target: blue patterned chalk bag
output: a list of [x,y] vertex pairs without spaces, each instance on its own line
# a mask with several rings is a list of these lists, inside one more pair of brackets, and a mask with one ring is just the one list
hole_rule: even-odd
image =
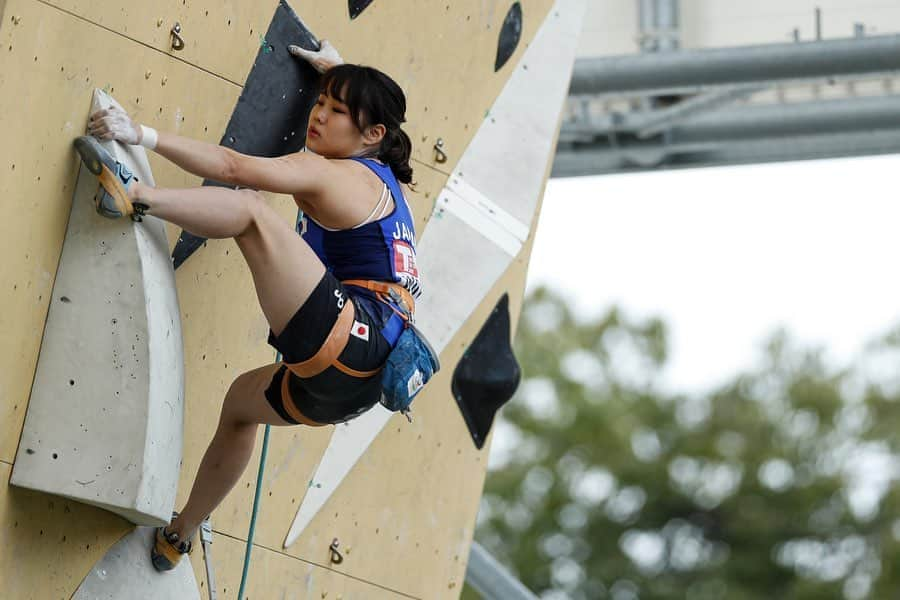
[[388,410],[401,412],[408,415],[410,405],[413,399],[440,368],[439,358],[420,332],[412,324],[408,323],[388,357],[382,373],[382,394],[381,402]]

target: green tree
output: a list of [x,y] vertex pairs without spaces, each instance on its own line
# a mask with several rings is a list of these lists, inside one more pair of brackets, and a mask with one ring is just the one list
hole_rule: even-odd
[[[900,331],[877,341],[852,368],[829,370],[819,352],[797,348],[783,332],[772,336],[759,367],[704,396],[670,395],[660,383],[667,356],[665,325],[659,321],[632,322],[615,310],[592,322],[578,323],[562,299],[540,289],[527,299],[515,342],[524,381],[497,424],[508,444],[488,474],[475,538],[542,598],[612,599],[878,599],[895,597],[900,586],[900,493],[891,485],[897,474],[900,381],[887,367],[900,364]],[[478,597],[467,588],[463,598]]]

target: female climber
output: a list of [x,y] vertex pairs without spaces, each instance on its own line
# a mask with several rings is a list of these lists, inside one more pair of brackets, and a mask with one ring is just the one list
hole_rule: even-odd
[[[187,503],[167,527],[158,530],[150,555],[156,570],[171,570],[191,547],[191,540],[203,519],[222,501],[244,471],[253,450],[258,424],[319,426],[347,421],[372,407],[381,397],[379,372],[411,313],[419,290],[413,219],[399,184],[412,182],[410,138],[402,131],[406,103],[403,91],[390,77],[373,68],[343,63],[334,48],[324,41],[321,50],[312,53],[291,45],[290,53],[305,59],[322,73],[320,93],[308,119],[307,151],[274,158],[259,158],[139,125],[119,109],[101,110],[89,116],[89,136],[79,137],[74,144],[84,163],[101,181],[96,203],[99,214],[110,217],[152,215],[206,238],[234,238],[250,269],[261,308],[271,329],[268,342],[282,354],[283,362],[258,368],[239,375],[227,390],[215,434],[203,458]],[[191,189],[156,189],[141,182],[105,151],[96,138],[146,146],[196,176],[234,185],[236,189],[209,186]],[[292,195],[303,213],[301,236],[269,206],[257,190]]]

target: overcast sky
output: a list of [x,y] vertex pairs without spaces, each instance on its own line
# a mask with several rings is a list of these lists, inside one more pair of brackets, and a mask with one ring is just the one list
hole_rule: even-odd
[[661,316],[669,324],[672,355],[666,381],[675,389],[703,390],[749,366],[759,357],[762,343],[776,327],[784,326],[804,342],[823,345],[836,365],[852,357],[867,340],[900,322],[900,282],[896,268],[900,247],[900,201],[893,180],[900,170],[900,157],[890,156],[551,180],[546,191],[528,276],[528,289],[547,283],[566,295],[584,317],[596,316],[616,304],[632,317]]

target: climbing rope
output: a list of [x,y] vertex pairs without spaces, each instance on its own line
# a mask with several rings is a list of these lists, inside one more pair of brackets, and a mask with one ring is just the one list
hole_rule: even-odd
[[[258,471],[257,481],[252,510],[251,518],[246,547],[240,587],[239,589],[238,600],[242,600],[244,596],[245,587],[249,570],[250,560],[260,499],[269,439],[270,426],[266,424]],[[300,235],[300,226],[303,215],[303,211],[298,211],[295,223],[295,231]],[[278,363],[282,361],[282,356],[280,352],[276,354],[275,362]]]
[[238,597],[239,600],[244,598],[244,593],[250,562],[251,553],[259,505],[269,438],[270,426],[266,424],[258,472],[256,489],[254,498],[251,518],[246,547],[241,580]]

